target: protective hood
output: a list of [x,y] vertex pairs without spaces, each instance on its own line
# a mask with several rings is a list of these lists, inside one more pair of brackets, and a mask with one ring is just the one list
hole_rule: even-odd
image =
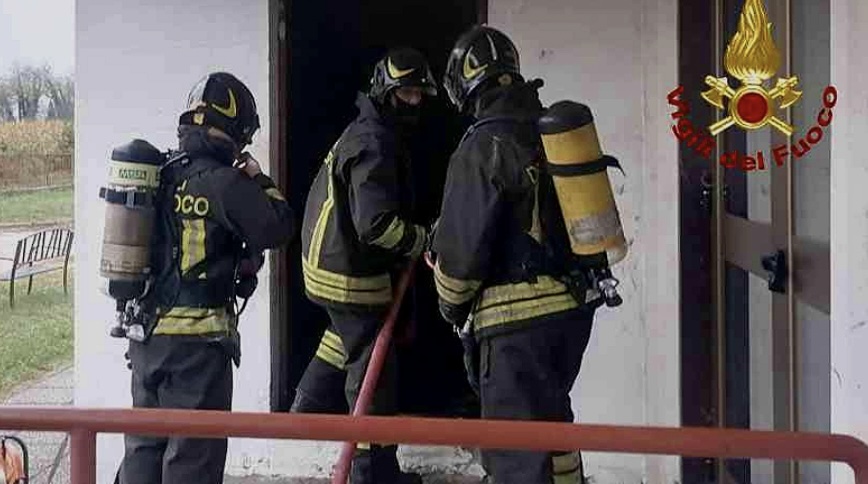
[[507,85],[500,85],[487,90],[479,95],[476,102],[474,117],[480,119],[498,116],[505,116],[531,120],[536,120],[543,114],[544,109],[540,100],[538,91],[543,85],[543,81],[538,79],[526,82],[517,82]]
[[231,141],[208,135],[208,127],[183,125],[178,127],[179,146],[179,150],[188,153],[192,158],[201,157],[209,157],[227,165],[232,165],[235,160],[236,145]]

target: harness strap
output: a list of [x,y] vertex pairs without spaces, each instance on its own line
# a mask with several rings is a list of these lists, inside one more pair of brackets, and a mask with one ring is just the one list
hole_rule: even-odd
[[[539,276],[550,275],[567,285],[570,291],[580,304],[585,303],[585,292],[589,284],[586,276],[583,271],[571,270],[574,265],[563,258],[570,256],[561,252],[549,243],[541,244],[527,234],[521,234],[518,251],[522,255],[521,259],[510,264],[497,273],[492,282],[496,284],[507,283],[534,282]],[[605,155],[600,160],[575,166],[556,166],[545,161],[543,172],[550,180],[551,175],[574,176],[599,172],[609,167],[618,167],[623,173],[623,169],[615,158]],[[466,132],[462,141],[473,132],[483,126],[495,123],[510,123],[531,125],[535,131],[539,133],[535,120],[508,116],[494,116],[478,120]],[[546,160],[544,151],[540,145],[538,151],[540,159]],[[545,183],[540,187],[544,190],[553,190],[553,186]],[[538,195],[544,198],[548,195],[556,197],[555,193]],[[546,233],[546,238],[555,237],[554,233]],[[545,227],[550,225],[541,220]]]
[[139,191],[119,191],[105,187],[101,187],[99,191],[100,198],[104,199],[107,203],[124,205],[130,208],[135,208],[145,206],[149,206],[153,204],[155,198],[152,193]]
[[611,156],[607,155],[603,155],[600,159],[590,162],[578,164],[566,165],[556,165],[546,161],[546,170],[550,175],[567,177],[587,175],[601,172],[611,167],[617,168],[626,176],[624,171],[618,160]]
[[[191,158],[186,152],[178,152],[160,169],[165,172],[161,179],[165,181],[161,185],[159,194],[162,205],[162,215],[165,219],[165,227],[169,231],[167,239],[162,242],[169,251],[168,264],[159,275],[156,283],[174,295],[163,294],[169,297],[162,302],[167,311],[178,305],[185,307],[213,307],[222,306],[232,301],[235,291],[235,278],[239,254],[233,252],[230,256],[215,257],[207,255],[182,274],[178,260],[180,256],[180,239],[178,222],[171,208],[174,194],[178,185],[182,182],[204,172],[225,166],[209,158]],[[199,282],[198,277],[215,263],[224,259],[231,259],[233,269],[231,273],[219,278]]]

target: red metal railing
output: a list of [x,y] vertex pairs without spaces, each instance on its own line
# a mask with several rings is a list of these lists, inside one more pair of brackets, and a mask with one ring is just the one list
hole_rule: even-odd
[[808,433],[793,433],[728,429],[637,427],[517,421],[472,420],[303,414],[271,414],[239,412],[137,409],[84,409],[0,407],[0,428],[12,430],[62,431],[71,433],[71,484],[95,484],[96,433],[124,433],[168,436],[268,438],[339,441],[391,442],[415,445],[434,445],[516,449],[565,450],[581,449],[587,451],[676,455],[695,457],[783,459],[845,462],[850,465],[855,474],[856,484],[868,484],[868,445],[851,436]]

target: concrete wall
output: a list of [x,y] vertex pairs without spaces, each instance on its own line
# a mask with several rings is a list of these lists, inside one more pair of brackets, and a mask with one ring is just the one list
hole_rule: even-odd
[[[831,325],[831,432],[846,433],[868,442],[868,350],[868,304],[866,297],[868,290],[868,192],[865,188],[868,178],[863,141],[868,131],[868,85],[864,82],[868,73],[868,64],[851,60],[863,58],[868,46],[868,32],[863,28],[868,20],[868,4],[863,0],[831,0],[831,82],[837,87],[840,97],[835,107],[831,145]],[[834,484],[853,484],[852,472],[845,466],[834,464],[832,476]]]
[[[77,259],[75,307],[75,404],[86,407],[130,407],[129,374],[124,362],[125,340],[112,339],[107,332],[113,317],[113,301],[98,291],[102,283],[98,273],[103,221],[103,202],[96,195],[107,174],[107,163],[112,147],[141,136],[161,148],[176,146],[176,121],[191,86],[208,71],[219,69],[234,72],[246,82],[256,96],[264,125],[251,152],[268,167],[268,20],[266,0],[231,2],[223,0],[201,0],[182,2],[167,0],[79,0],[76,5],[76,204]],[[242,322],[243,366],[235,375],[234,410],[268,411],[269,353],[265,349],[269,340],[268,266],[265,267],[256,296],[250,301]],[[98,482],[110,482],[124,449],[120,435],[103,435],[98,441]],[[252,464],[267,454],[264,440],[231,441],[229,470]]]
[[[530,77],[541,77],[547,82],[541,91],[545,103],[568,98],[588,104],[594,113],[603,149],[619,158],[627,174],[626,178],[617,171],[610,171],[627,237],[632,245],[627,259],[614,268],[625,303],[616,310],[601,308],[577,384],[572,393],[578,421],[588,423],[679,426],[678,193],[678,150],[671,132],[666,94],[677,86],[676,0],[612,0],[604,2],[585,0],[490,0],[489,24],[502,29],[518,44],[523,72]],[[678,476],[678,459],[609,454],[588,454],[587,471],[600,482],[632,483],[673,483]]]
[[[625,228],[632,246],[630,256],[615,269],[625,301],[621,309],[601,310],[580,378],[572,394],[579,422],[673,426],[679,424],[678,349],[678,180],[677,147],[670,131],[666,95],[676,84],[676,0],[590,2],[570,0],[491,0],[489,22],[511,34],[521,50],[524,72],[545,78],[544,101],[551,102],[567,97],[588,103],[594,111],[604,149],[621,159],[628,177],[611,172]],[[97,271],[102,230],[103,203],[97,196],[112,146],[143,136],[159,147],[173,146],[176,120],[189,88],[205,71],[227,69],[242,76],[258,98],[263,121],[268,119],[267,1],[235,3],[218,0],[201,0],[183,3],[154,0],[142,5],[132,0],[79,0],[76,15],[77,98],[76,228],[79,235],[76,305],[76,405],[88,407],[129,407],[129,374],[123,358],[125,344],[106,335],[113,317],[113,302],[97,290],[103,285]],[[260,288],[242,320],[243,363],[236,375],[235,410],[268,411],[269,365],[267,347],[269,340],[266,266]],[[227,471],[234,474],[275,473],[323,475],[334,451],[333,446],[315,446],[313,455],[300,443],[232,440]],[[588,453],[588,470],[599,482],[670,483],[678,479],[677,459]],[[109,481],[122,455],[121,436],[110,435],[99,437],[99,482]],[[268,121],[252,151],[267,167]],[[466,462],[466,455],[456,455],[453,464]],[[420,448],[415,455],[424,460],[426,450]]]

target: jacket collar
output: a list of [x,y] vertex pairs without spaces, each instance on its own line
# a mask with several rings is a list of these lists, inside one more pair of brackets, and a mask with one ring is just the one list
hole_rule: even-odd
[[188,154],[191,158],[204,157],[208,157],[213,158],[222,163],[231,166],[235,159],[235,145],[231,141],[208,135],[207,131],[208,127],[183,125],[178,127],[179,146],[179,150]]
[[380,123],[384,122],[386,117],[382,115],[376,104],[363,92],[359,92],[357,95],[355,104],[359,111],[359,118],[363,120],[370,119]]
[[544,109],[539,98],[538,90],[542,85],[542,81],[532,81],[528,82],[520,82],[506,86],[497,86],[481,94],[476,101],[474,117],[479,120],[492,117],[507,117],[531,120],[538,119],[542,114]]

